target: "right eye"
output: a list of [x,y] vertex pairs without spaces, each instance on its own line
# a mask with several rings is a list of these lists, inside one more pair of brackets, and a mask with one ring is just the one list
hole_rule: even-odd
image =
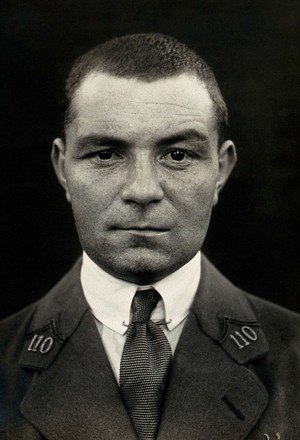
[[106,148],[108,149],[99,150],[92,154],[90,155],[99,163],[109,162],[109,163],[117,161],[121,159],[122,157],[119,153],[110,148]]
[[112,158],[114,153],[113,152],[112,150],[108,149],[106,150],[102,150],[97,152],[96,155],[100,160],[108,160]]
[[102,167],[107,167],[116,165],[122,162],[123,158],[123,155],[111,148],[103,148],[105,149],[100,149],[86,155],[86,158],[90,160],[94,165]]

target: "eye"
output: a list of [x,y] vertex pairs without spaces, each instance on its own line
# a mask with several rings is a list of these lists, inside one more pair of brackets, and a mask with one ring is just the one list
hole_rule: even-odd
[[120,160],[122,157],[120,153],[110,148],[106,148],[108,149],[99,150],[92,154],[91,157],[94,157],[98,163],[100,163],[105,164],[103,163],[111,164],[115,163],[115,162]]
[[102,150],[97,152],[97,157],[101,160],[107,160],[112,159],[113,155],[114,154],[112,150],[106,149],[108,150]]
[[195,159],[195,155],[192,151],[184,149],[174,148],[165,152],[161,158],[161,163],[169,167],[177,169],[184,169],[191,165],[192,164],[194,159]]
[[177,161],[183,161],[186,157],[186,153],[184,151],[180,150],[172,150],[170,153],[172,160]]
[[98,166],[113,166],[122,161],[122,155],[117,151],[111,148],[104,148],[91,153],[86,156],[91,162]]

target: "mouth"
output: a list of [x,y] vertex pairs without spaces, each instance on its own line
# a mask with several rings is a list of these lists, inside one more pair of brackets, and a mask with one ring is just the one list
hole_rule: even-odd
[[124,227],[112,228],[115,229],[115,230],[144,237],[157,236],[165,234],[170,231],[170,229],[162,227],[145,226],[131,226],[129,227]]

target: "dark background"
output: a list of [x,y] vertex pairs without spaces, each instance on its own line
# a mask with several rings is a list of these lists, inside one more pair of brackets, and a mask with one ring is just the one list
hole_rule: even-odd
[[237,0],[233,1],[147,0],[86,0],[16,1],[2,0],[1,45],[1,165],[0,263],[1,289],[1,317],[14,312],[39,297],[51,287],[71,265],[81,252],[72,219],[71,211],[54,176],[49,158],[52,139],[60,133],[60,109],[58,104],[62,97],[63,81],[73,58],[107,38],[128,33],[156,31],[173,35],[197,50],[212,67],[218,79],[231,114],[232,136],[238,148],[239,161],[215,211],[205,246],[206,253],[229,278],[240,286],[254,293],[300,312],[299,253],[300,249],[299,214],[300,199],[299,108],[298,82],[300,66],[298,54],[300,30],[299,0]]

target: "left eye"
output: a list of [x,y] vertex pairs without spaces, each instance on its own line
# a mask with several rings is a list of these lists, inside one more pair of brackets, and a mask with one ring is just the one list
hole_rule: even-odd
[[186,157],[186,153],[184,151],[180,150],[174,150],[170,152],[170,153],[172,160],[177,161],[181,161],[185,159]]
[[161,159],[161,163],[169,167],[177,169],[184,169],[192,164],[193,160],[194,156],[195,157],[194,153],[189,150],[172,148],[164,153]]

